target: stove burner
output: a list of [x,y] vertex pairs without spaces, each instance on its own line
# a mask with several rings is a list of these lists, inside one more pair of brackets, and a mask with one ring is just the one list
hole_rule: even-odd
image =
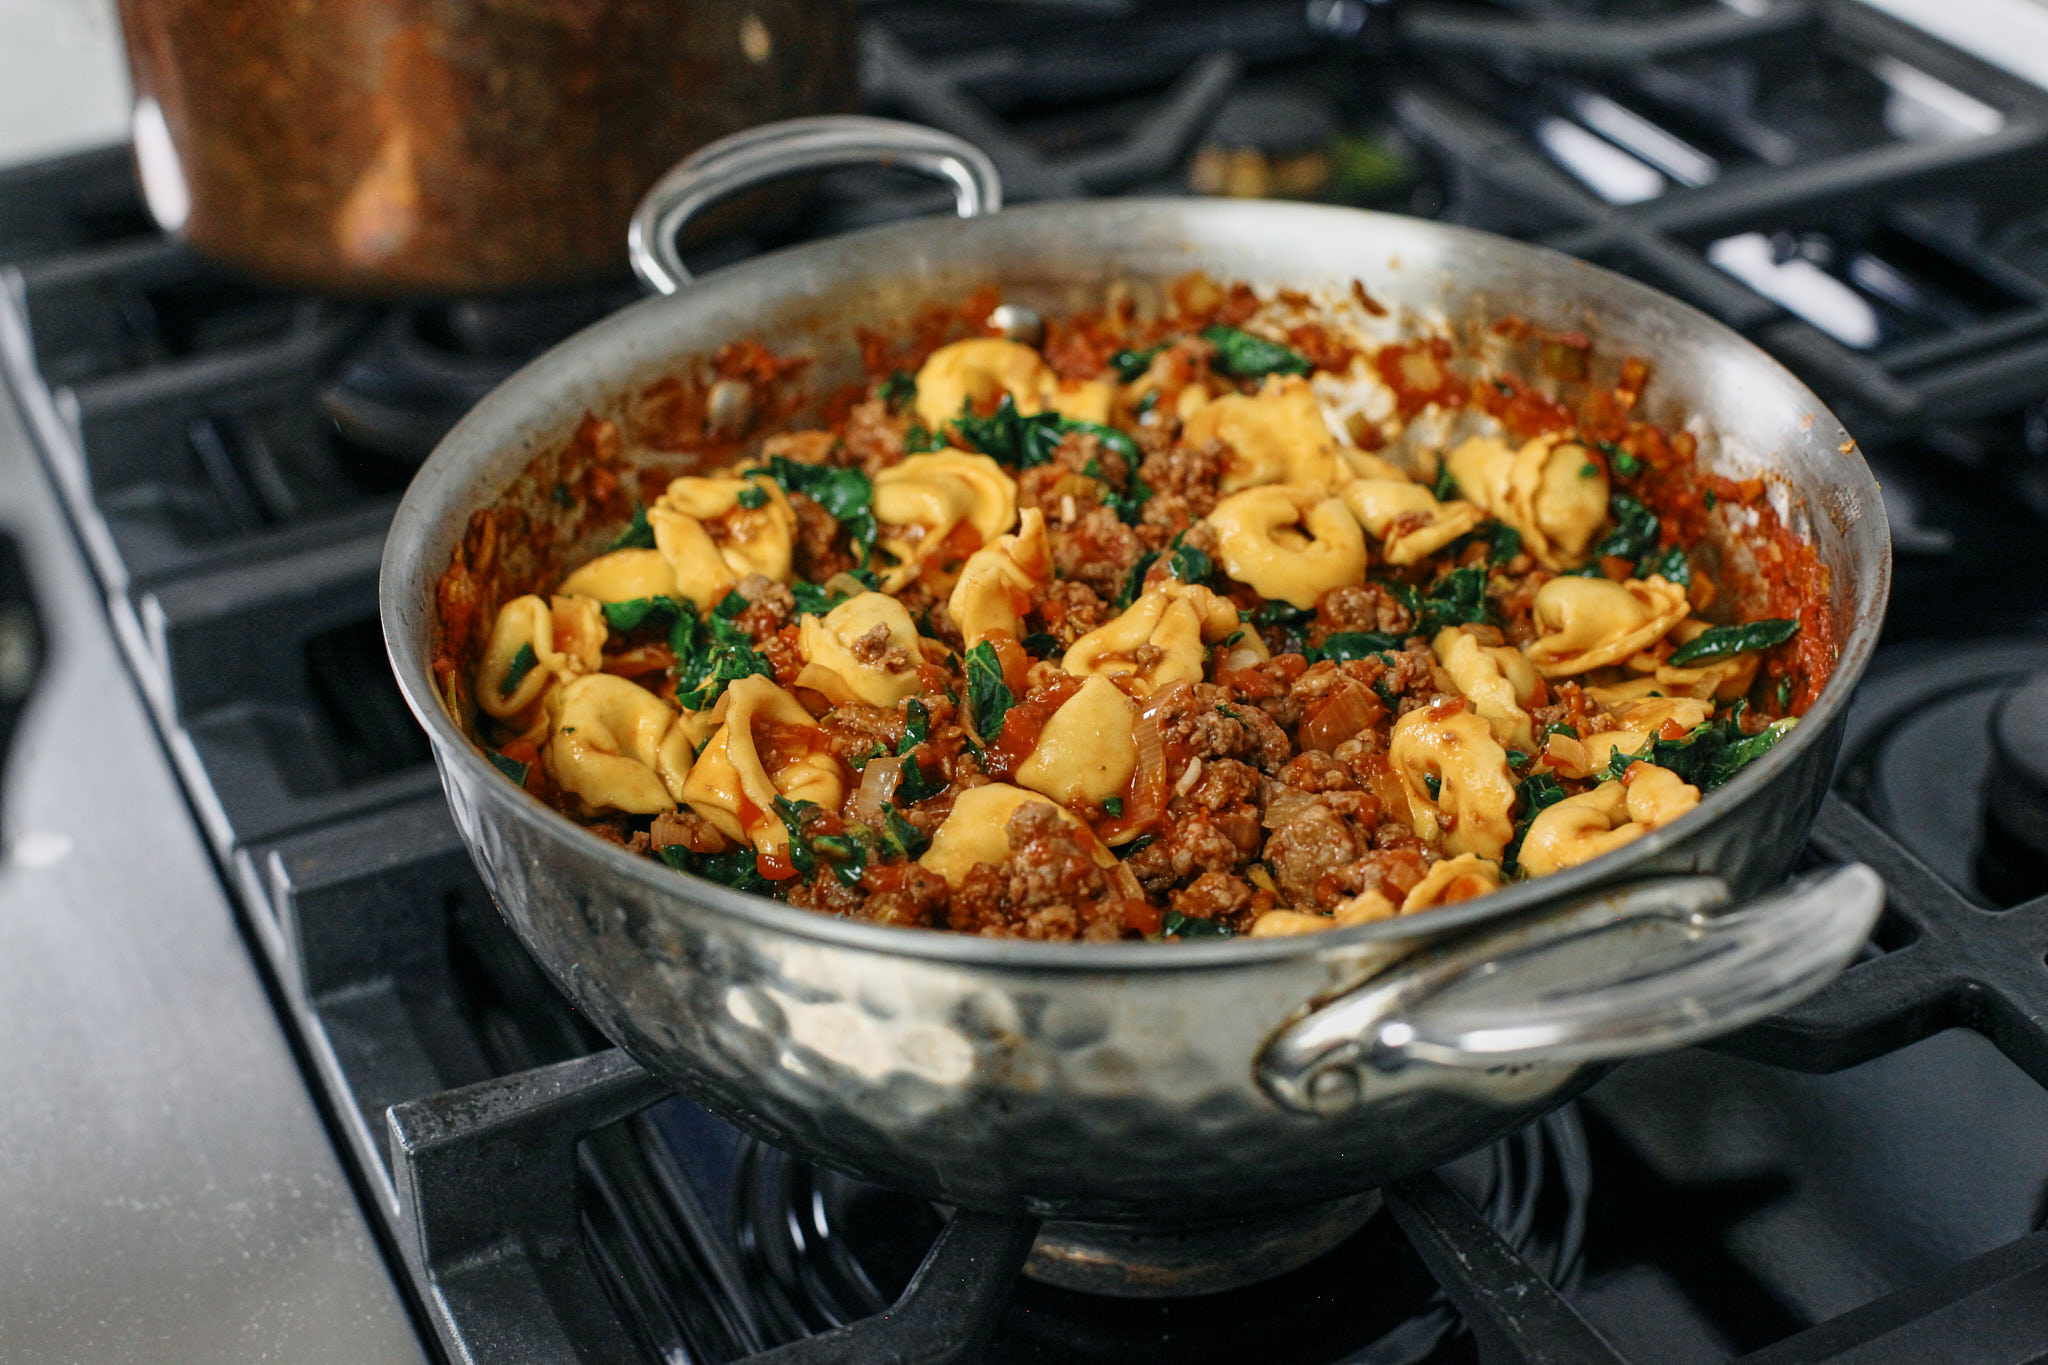
[[526,296],[420,305],[394,311],[344,360],[318,394],[319,405],[349,440],[394,460],[419,462],[475,403],[545,349],[634,299],[632,289],[620,286]]
[[1948,882],[1983,907],[2009,907],[2048,891],[2048,662],[2048,643],[2016,640],[1926,646],[1892,652],[1866,675],[1857,699],[1856,719],[1844,743],[1843,788],[1868,810],[1872,818]]
[[[1377,1365],[1421,1365],[1460,1329],[1458,1318],[1424,1272],[1392,1218],[1376,1217],[1381,1197],[1369,1193],[1249,1223],[1170,1234],[1069,1223],[1043,1225],[989,1360],[1191,1364],[1269,1356],[1274,1364],[1339,1358]],[[894,1303],[948,1218],[944,1210],[928,1202],[807,1165],[748,1138],[742,1144],[732,1202],[741,1269],[772,1339],[796,1341],[872,1316]],[[1582,1273],[1581,1251],[1591,1189],[1591,1165],[1576,1109],[1569,1105],[1519,1133],[1444,1169],[1444,1175],[1497,1231],[1561,1291],[1571,1292]]]
[[1108,1297],[1150,1299],[1209,1294],[1264,1282],[1316,1260],[1358,1231],[1381,1208],[1378,1192],[1369,1192],[1326,1203],[1255,1218],[1178,1229],[1072,1222],[1048,1222],[1041,1228],[1024,1273],[1045,1284]]
[[2048,673],[2042,673],[2006,692],[1992,718],[1992,758],[1986,793],[1991,820],[1997,827],[2034,853],[2048,859]]

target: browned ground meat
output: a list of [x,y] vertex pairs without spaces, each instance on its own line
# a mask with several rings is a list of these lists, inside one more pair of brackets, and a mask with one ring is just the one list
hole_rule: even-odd
[[[1259,708],[1244,706],[1228,689],[1210,683],[1176,684],[1153,705],[1160,722],[1162,738],[1170,752],[1179,746],[1201,759],[1233,757],[1246,758],[1267,769],[1277,768],[1294,750],[1286,732]],[[1172,773],[1168,780],[1177,782],[1182,774]]]
[[909,863],[884,886],[871,890],[861,912],[865,917],[881,923],[912,927],[943,927],[952,892],[944,880],[914,863]]
[[854,406],[843,425],[841,434],[848,463],[861,469],[871,477],[885,467],[899,462],[905,455],[905,434],[908,420],[892,413],[880,399],[870,399]]
[[1228,453],[1220,444],[1212,442],[1202,447],[1177,446],[1148,456],[1141,464],[1139,473],[1153,494],[1144,507],[1144,518],[1149,523],[1177,528],[1209,514],[1218,500],[1218,487],[1228,464]]
[[1212,871],[1201,874],[1187,888],[1170,892],[1168,898],[1169,905],[1177,912],[1194,918],[1233,921],[1250,908],[1253,898],[1253,889],[1243,878],[1224,872]]
[[828,737],[834,754],[850,764],[856,759],[864,760],[879,744],[892,754],[903,734],[903,718],[899,711],[857,703],[848,703],[833,708],[820,722]]
[[1084,584],[1104,598],[1113,599],[1120,593],[1145,547],[1133,529],[1123,524],[1109,507],[1099,504],[1080,509],[1074,522],[1064,526],[1052,542],[1055,571],[1059,578]]
[[1389,592],[1379,584],[1369,583],[1339,587],[1324,593],[1317,603],[1315,629],[1311,631],[1310,644],[1320,644],[1329,634],[1341,632],[1379,632],[1405,636],[1413,623],[1412,614]]
[[1113,615],[1113,610],[1103,597],[1085,584],[1068,580],[1054,580],[1037,600],[1035,610],[1036,617],[1054,637],[1063,651],[1082,635],[1097,628]]
[[1122,936],[1124,925],[1122,906],[1111,897],[1108,877],[1082,843],[1080,832],[1049,805],[1033,804],[1020,807],[1009,820],[1010,859],[1000,868],[987,864],[977,865],[953,892],[948,927],[971,933],[1043,939],[1114,939]]
[[799,576],[810,582],[820,582],[854,567],[854,556],[838,542],[842,541],[840,523],[813,499],[800,493],[790,493],[787,498],[796,517],[796,541],[794,549],[794,565]]

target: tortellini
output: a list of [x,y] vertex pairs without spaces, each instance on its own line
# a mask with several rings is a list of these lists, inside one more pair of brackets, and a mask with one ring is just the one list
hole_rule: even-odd
[[1099,803],[1123,792],[1135,769],[1137,754],[1134,737],[1136,706],[1107,676],[1090,676],[1076,693],[1064,702],[1047,721],[1032,752],[1015,773],[1018,784],[1044,794],[1062,806],[1081,798]]
[[549,698],[553,732],[542,755],[555,784],[590,807],[644,815],[674,810],[691,764],[690,742],[674,708],[634,682],[608,674],[594,672],[571,680]]
[[1451,626],[1439,631],[1431,645],[1442,667],[1501,743],[1530,753],[1535,749],[1533,720],[1525,708],[1535,704],[1539,693],[1539,681],[1532,666],[1519,650],[1507,646],[1485,646],[1469,631]]
[[1520,532],[1524,549],[1545,566],[1560,570],[1584,562],[1589,544],[1608,514],[1609,485],[1606,470],[1581,444],[1551,435],[1538,436],[1513,452],[1497,437],[1473,437],[1448,455],[1449,470],[1465,498]]
[[1632,764],[1625,778],[1607,781],[1587,792],[1561,800],[1539,813],[1531,823],[1517,857],[1521,867],[1532,876],[1544,876],[1574,866],[1626,845],[1697,807],[1701,793],[1668,770],[1645,763]]
[[1052,564],[1043,513],[1035,507],[1023,510],[1018,532],[1004,536],[970,555],[948,600],[948,610],[969,649],[998,631],[1020,637],[1022,619],[1031,606],[1032,598],[1052,578]]
[[1226,574],[1268,598],[1284,600],[1299,608],[1311,608],[1326,590],[1363,582],[1368,554],[1360,527],[1341,499],[1320,489],[1301,485],[1265,485],[1233,494],[1219,502],[1206,520],[1217,535],[1218,555]]
[[1356,480],[1342,489],[1343,501],[1368,534],[1382,541],[1381,557],[1391,565],[1412,565],[1479,527],[1486,520],[1483,510],[1463,500],[1438,501],[1429,489],[1411,481],[1374,478]]
[[[1206,588],[1167,580],[1151,586],[1119,617],[1078,638],[1064,656],[1062,668],[1071,675],[1130,675],[1132,688],[1142,696],[1175,682],[1202,680],[1208,646],[1242,633],[1245,646],[1257,641],[1257,634],[1242,625],[1236,608]],[[1150,646],[1149,662],[1141,666],[1139,653]]]
[[1034,348],[1003,338],[983,338],[952,343],[931,354],[916,376],[916,410],[921,423],[934,432],[943,431],[970,403],[978,410],[1008,393],[1018,412],[1029,416],[1049,409],[1074,420],[1107,423],[1113,390],[1099,379],[1064,384]]
[[559,588],[562,595],[587,597],[602,603],[614,603],[649,598],[677,596],[679,590],[674,571],[659,549],[628,548],[609,552],[590,561],[568,576]]
[[499,720],[531,719],[533,706],[553,683],[597,671],[608,634],[599,601],[585,597],[555,596],[550,603],[533,594],[507,601],[498,612],[476,676],[475,698],[482,711]]
[[920,690],[917,668],[923,657],[916,628],[902,602],[879,592],[864,592],[851,597],[822,617],[806,613],[800,618],[798,649],[806,661],[795,684],[818,691],[835,705],[853,702],[887,708]]
[[961,553],[962,560],[1012,528],[1017,522],[1017,487],[1009,475],[989,456],[951,449],[914,455],[877,474],[873,481],[873,510],[882,527],[876,545],[895,561],[882,575],[881,590],[895,593],[916,579],[952,539],[956,527],[968,527],[973,541]]
[[1539,673],[1546,677],[1563,677],[1622,662],[1652,644],[1684,618],[1689,607],[1684,589],[1655,574],[1648,579],[1616,583],[1604,578],[1562,576],[1552,579],[1537,592],[1533,605],[1533,622],[1542,634],[1523,651]]
[[1230,450],[1231,458],[1218,487],[1224,495],[1263,484],[1285,483],[1336,487],[1342,472],[1335,441],[1308,381],[1300,376],[1267,376],[1256,395],[1231,394],[1206,402],[1184,420],[1182,439],[1190,445],[1219,441]]
[[[1754,651],[1743,651],[1721,659],[1703,661],[1690,666],[1674,666],[1656,653],[1646,651],[1629,658],[1627,665],[1631,671],[1648,675],[1656,690],[1668,695],[1683,695],[1726,702],[1742,697],[1752,685],[1762,656]],[[1675,646],[1686,644],[1711,627],[1704,620],[1690,619],[1681,622],[1668,633]]]
[[713,607],[746,575],[757,573],[782,583],[792,579],[796,518],[780,486],[768,477],[687,477],[675,479],[646,514],[658,551],[674,573],[675,591],[702,609]]
[[1640,751],[1654,735],[1674,738],[1695,728],[1710,716],[1713,708],[1710,702],[1688,697],[1646,697],[1620,706],[1612,712],[1612,724],[1609,728],[1582,736],[1588,772],[1570,775],[1585,776],[1606,766],[1615,752],[1630,754]]
[[1456,702],[1412,710],[1394,725],[1388,753],[1407,800],[1411,828],[1422,839],[1442,838],[1444,848],[1453,854],[1473,853],[1497,862],[1514,832],[1511,813],[1516,789],[1504,750],[1482,718]]
[[955,800],[950,813],[933,834],[931,844],[919,860],[922,866],[957,887],[973,867],[982,863],[1001,865],[1009,861],[1008,823],[1017,810],[1026,804],[1041,803],[1057,811],[1061,818],[1082,832],[1095,863],[1106,868],[1116,866],[1115,856],[1089,833],[1084,823],[1042,794],[1003,783],[992,783],[963,791]]
[[788,832],[775,807],[776,797],[811,802],[835,810],[844,796],[844,773],[820,726],[794,697],[767,678],[754,674],[730,683],[713,714],[721,723],[688,772],[679,796],[689,807],[734,841],[749,842],[762,854],[778,852],[788,845]]
[[1403,900],[1399,912],[1404,915],[1437,906],[1454,904],[1493,892],[1501,887],[1501,871],[1498,863],[1471,853],[1437,861]]

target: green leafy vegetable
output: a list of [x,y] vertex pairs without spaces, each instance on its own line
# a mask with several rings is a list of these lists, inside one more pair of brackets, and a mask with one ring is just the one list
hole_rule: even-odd
[[1441,792],[1441,778],[1434,774],[1425,774],[1423,779],[1424,785],[1431,800],[1436,801],[1440,800]]
[[603,604],[602,609],[607,625],[612,629],[624,632],[647,626],[664,627],[671,625],[681,613],[681,606],[674,598],[662,596],[642,598]]
[[1592,553],[1596,562],[1600,557],[1608,556],[1637,561],[1652,553],[1657,547],[1660,530],[1659,518],[1637,499],[1627,494],[1614,494],[1610,499],[1610,515],[1616,523],[1615,530],[1595,544]]
[[905,756],[902,767],[902,775],[894,798],[898,804],[914,803],[938,794],[946,785],[943,780],[926,777],[917,759],[912,756]]
[[710,855],[692,854],[685,846],[672,844],[659,849],[659,855],[671,868],[726,885],[740,891],[754,894],[773,895],[777,884],[759,874],[757,852],[749,845]]
[[1001,662],[992,643],[984,640],[966,652],[965,661],[969,714],[976,734],[987,744],[999,738],[1006,714],[1016,701],[1004,680]]
[[1383,632],[1338,632],[1327,636],[1320,647],[1320,657],[1341,662],[1362,659],[1373,655],[1399,651],[1404,643],[1396,636]]
[[917,390],[914,376],[906,370],[894,370],[877,389],[877,395],[892,412],[899,411],[915,401]]
[[1581,737],[1578,729],[1572,724],[1560,722],[1553,722],[1544,727],[1543,733],[1546,738],[1551,735],[1564,735],[1575,739]]
[[751,483],[737,494],[736,500],[739,506],[748,510],[759,510],[768,503],[768,495],[765,489]]
[[1600,441],[1595,443],[1598,450],[1607,458],[1610,469],[1615,475],[1624,478],[1632,478],[1643,469],[1643,462],[1635,455],[1611,441]]
[[1127,383],[1136,379],[1149,368],[1153,360],[1165,347],[1166,342],[1143,350],[1128,349],[1117,352],[1110,357],[1110,364],[1116,371],[1121,381]]
[[865,867],[866,850],[859,842],[845,834],[814,834],[810,832],[824,814],[822,808],[810,801],[793,801],[777,795],[774,806],[789,836],[790,862],[800,875],[807,877],[823,863],[848,887],[856,886]]
[[1798,628],[1797,620],[1766,619],[1744,623],[1711,627],[1675,650],[1669,660],[1674,666],[1685,666],[1701,661],[1725,658],[1739,653],[1771,648],[1791,638]]
[[1142,395],[1133,406],[1134,415],[1143,416],[1148,414],[1157,406],[1160,396],[1160,389],[1151,389]]
[[1162,919],[1162,932],[1164,936],[1188,939],[1211,938],[1225,938],[1233,936],[1233,932],[1227,924],[1219,920],[1186,915],[1178,911],[1168,910]]
[[512,780],[515,785],[523,786],[530,768],[530,764],[513,759],[498,751],[487,751],[486,756],[493,765]]
[[1059,653],[1058,637],[1048,632],[1034,632],[1024,636],[1020,643],[1027,653],[1036,657],[1050,657]]
[[1521,813],[1515,820],[1513,837],[1503,853],[1503,868],[1511,872],[1516,868],[1519,850],[1530,826],[1540,812],[1566,798],[1567,793],[1549,772],[1533,774],[1516,785],[1516,801]]
[[892,857],[907,860],[915,859],[929,846],[929,838],[892,806],[885,806],[883,810],[884,824],[879,836],[883,850]]
[[1135,466],[1139,456],[1134,440],[1116,428],[1097,423],[1072,420],[1050,410],[1029,416],[1019,413],[1011,396],[1005,393],[994,413],[987,417],[975,416],[969,404],[953,422],[954,431],[974,449],[1003,464],[1022,470],[1049,463],[1062,439],[1071,431],[1091,434],[1105,447],[1116,450]]
[[1646,762],[1668,769],[1703,792],[1722,785],[1744,766],[1769,750],[1795,722],[1790,717],[1773,723],[1754,735],[1745,735],[1739,725],[1739,714],[1705,722],[1675,741],[1654,737],[1634,754],[1614,753],[1604,774],[1608,778],[1621,778],[1635,762]]
[[1452,500],[1456,497],[1458,490],[1456,482],[1447,461],[1440,461],[1432,486],[1432,495],[1440,502]]
[[751,635],[731,622],[746,607],[748,601],[736,591],[728,594],[707,618],[686,614],[678,619],[670,632],[670,643],[677,660],[677,701],[686,710],[702,710],[713,704],[731,682],[750,675],[775,676],[770,662],[756,650]]
[[562,509],[566,509],[572,506],[573,500],[569,489],[565,483],[557,482],[551,491],[551,497],[555,506]]
[[1147,552],[1138,559],[1127,578],[1124,586],[1118,595],[1115,605],[1120,609],[1129,607],[1142,592],[1145,578],[1152,564],[1158,560],[1159,556],[1158,552]]
[[1252,378],[1276,373],[1307,376],[1313,368],[1307,358],[1288,347],[1230,326],[1214,325],[1203,330],[1201,336],[1215,348],[1215,368],[1225,374],[1238,378]]
[[1120,818],[1124,811],[1124,802],[1122,797],[1109,797],[1104,799],[1102,803],[1105,813],[1112,818]]
[[1241,713],[1232,707],[1219,703],[1214,707],[1217,712],[1236,722],[1243,723],[1243,717]]
[[1483,622],[1487,618],[1489,611],[1486,595],[1487,573],[1484,567],[1472,566],[1453,570],[1432,584],[1416,598],[1415,610],[1416,622],[1413,633],[1432,637],[1445,626]]
[[801,493],[815,501],[847,529],[859,568],[867,565],[878,529],[872,506],[873,484],[861,470],[839,466],[806,464],[781,456],[771,457],[769,473],[787,493]]
[[1125,525],[1136,525],[1141,518],[1143,506],[1153,496],[1153,491],[1138,473],[1134,464],[1130,469],[1127,488],[1119,490],[1107,480],[1097,461],[1090,459],[1081,471],[1086,476],[1100,480],[1105,484],[1104,503],[1113,509]]
[[632,548],[655,549],[654,535],[647,518],[645,507],[636,503],[632,519],[627,528],[605,549],[606,553],[622,549]]
[[945,449],[947,444],[942,436],[930,431],[920,424],[912,423],[905,432],[905,448],[907,454],[929,453]]
[[527,676],[537,666],[538,661],[531,643],[523,643],[513,655],[500,691],[502,697],[509,697],[516,691]]
[[1272,627],[1278,630],[1282,637],[1280,653],[1300,653],[1307,657],[1310,652],[1306,642],[1306,632],[1316,616],[1312,609],[1298,608],[1286,602],[1275,600],[1266,603],[1251,613],[1249,619],[1256,625]]
[[1517,768],[1525,766],[1530,762],[1530,755],[1518,749],[1510,748],[1505,751],[1507,760],[1511,768]]
[[1197,547],[1184,545],[1185,532],[1176,537],[1169,550],[1168,557],[1169,569],[1173,577],[1188,584],[1200,584],[1214,572],[1214,564],[1211,556]]
[[903,735],[895,751],[899,756],[908,755],[913,748],[928,741],[930,720],[929,709],[923,701],[917,698],[911,698],[906,703],[905,710],[906,720]]
[[1776,692],[1777,703],[1780,709],[1789,709],[1792,691],[1792,679],[1788,676],[1781,679]]
[[1660,575],[1673,584],[1683,587],[1691,586],[1691,568],[1683,547],[1673,545],[1654,552],[1638,563],[1635,572],[1637,577],[1645,579],[1653,575]]
[[1518,529],[1506,523],[1495,521],[1482,528],[1480,533],[1487,537],[1492,547],[1487,561],[1490,566],[1501,566],[1507,564],[1521,552],[1522,538]]

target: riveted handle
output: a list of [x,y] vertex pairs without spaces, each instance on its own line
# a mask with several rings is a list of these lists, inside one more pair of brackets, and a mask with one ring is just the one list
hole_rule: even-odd
[[1805,876],[1732,911],[1721,879],[1703,876],[1660,878],[1581,898],[1555,910],[1431,948],[1280,1029],[1255,1063],[1258,1082],[1283,1107],[1327,1115],[1348,1111],[1370,1095],[1375,1075],[1420,1065],[1469,1070],[1616,1060],[1685,1046],[1747,1025],[1800,1002],[1841,971],[1865,942],[1883,905],[1883,883],[1869,867],[1853,864]]
[[876,163],[925,173],[952,186],[958,216],[965,218],[998,211],[1003,201],[999,172],[984,152],[965,140],[923,125],[861,116],[823,116],[782,121],[739,132],[698,149],[665,174],[641,199],[628,225],[628,251],[635,273],[649,290],[669,295],[692,280],[676,244],[683,224],[712,203],[753,185],[837,166]]

